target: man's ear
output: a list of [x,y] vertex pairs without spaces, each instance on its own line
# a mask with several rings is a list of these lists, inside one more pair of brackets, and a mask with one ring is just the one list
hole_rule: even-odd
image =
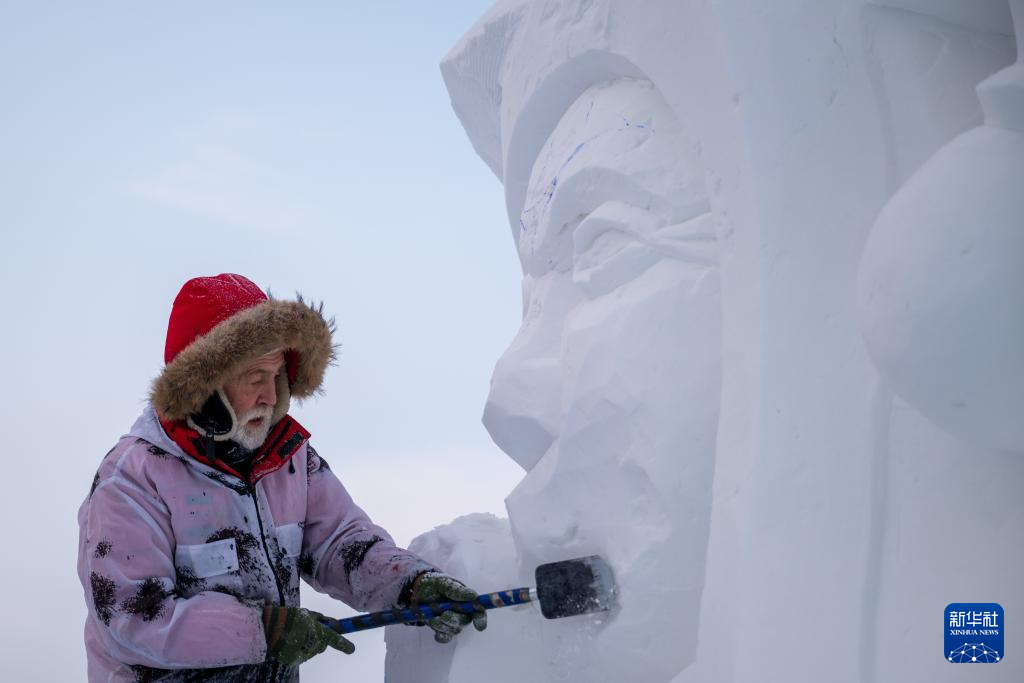
[[216,441],[225,441],[232,437],[237,427],[237,420],[229,401],[222,389],[218,389],[206,401],[199,412],[188,417],[186,421],[189,426],[204,436],[211,436]]

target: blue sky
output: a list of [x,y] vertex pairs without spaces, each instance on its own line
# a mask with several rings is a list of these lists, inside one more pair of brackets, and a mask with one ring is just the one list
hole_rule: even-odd
[[[77,680],[84,678],[83,595],[74,574],[77,532],[75,514],[100,459],[141,410],[151,378],[160,370],[169,305],[184,280],[197,275],[239,271],[283,298],[301,290],[337,318],[342,357],[326,378],[326,395],[293,411],[362,505],[402,542],[463,512],[502,510],[502,499],[520,477],[518,468],[492,445],[479,420],[494,362],[514,335],[520,316],[520,277],[499,183],[473,152],[450,106],[437,63],[491,3],[465,0],[444,2],[306,3],[25,3],[0,6],[0,217],[5,245],[0,260],[7,333],[0,340],[10,389],[1,400],[5,433],[16,438],[4,508],[8,548],[34,548],[32,561],[7,561],[0,574],[7,609],[29,616],[0,625],[0,679]],[[316,660],[305,669],[304,681],[328,680],[342,673],[382,681],[382,645],[361,633],[357,657]],[[441,497],[422,496],[423,483],[448,487]],[[314,602],[318,609],[346,613],[329,602]]]

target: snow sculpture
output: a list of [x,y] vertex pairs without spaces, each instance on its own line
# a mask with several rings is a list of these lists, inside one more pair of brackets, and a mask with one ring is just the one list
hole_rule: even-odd
[[958,136],[927,161],[893,197],[877,220],[861,265],[860,304],[866,340],[879,369],[901,397],[947,430],[982,446],[1024,453],[1024,308],[1018,294],[1024,291],[1024,132],[1024,21],[1024,2],[1014,0],[1019,61],[978,85],[986,123]]
[[[946,38],[954,50],[940,49],[937,61],[948,85],[970,73],[978,92],[959,99],[979,108],[957,128],[928,131],[929,153],[900,169],[899,180],[905,180],[876,218],[860,262],[857,297],[863,336],[879,373],[878,473],[872,498],[878,503],[864,583],[871,592],[862,647],[875,653],[863,671],[873,679],[959,680],[954,668],[937,659],[924,666],[906,654],[937,647],[930,631],[914,622],[955,590],[969,602],[997,595],[1005,609],[1024,609],[1024,594],[1015,578],[1024,559],[1020,545],[1007,541],[1024,533],[1021,492],[1024,482],[1024,437],[1019,418],[1024,408],[1024,369],[1024,309],[1018,299],[1024,283],[1024,206],[1019,189],[1024,181],[1024,89],[1020,63],[1001,71],[992,33],[965,32],[916,16],[917,31]],[[1006,3],[945,2],[934,5],[939,17],[970,17],[986,31],[1011,32]],[[994,549],[990,562],[950,553],[950,539],[970,537],[972,545]],[[991,675],[993,680],[1012,681],[1024,678],[1024,663],[1012,661],[1012,654]],[[1019,61],[1024,3],[1011,0]],[[880,89],[887,104],[915,94],[896,93],[897,82]],[[949,88],[933,83],[923,99]],[[901,138],[913,136],[909,119]],[[933,113],[959,108],[934,106]],[[895,132],[889,147],[900,149]],[[1008,637],[1006,647],[1021,641]]]
[[[666,681],[694,657],[709,512],[718,401],[720,307],[713,224],[697,152],[652,82],[592,67],[594,79],[560,110],[547,110],[547,124],[531,130],[531,143],[540,147],[526,181],[523,205],[513,229],[524,273],[524,324],[496,367],[483,419],[495,442],[529,472],[507,501],[521,567],[567,558],[599,553],[615,565],[622,592],[616,618],[547,622],[531,614],[548,662],[567,674],[623,680],[633,674]],[[652,652],[640,662],[620,657],[622,642],[636,643]]]
[[[713,225],[696,152],[651,81],[626,78],[600,82],[585,89],[557,120],[552,131],[534,131],[547,139],[532,168],[515,235],[524,272],[524,315],[521,330],[497,365],[483,419],[496,443],[530,471],[506,500],[520,561],[526,568],[568,557],[600,554],[616,567],[622,611],[599,627],[587,620],[539,623],[547,657],[560,670],[584,676],[667,678],[694,656],[709,511],[718,402],[720,307]],[[615,644],[632,641],[650,654],[624,661]]]
[[[526,584],[537,563],[596,552],[610,559],[622,589],[621,609],[607,617],[545,622],[533,611],[493,616],[521,668],[498,680],[704,682],[961,680],[963,674],[939,656],[941,611],[949,602],[998,601],[1010,613],[1024,610],[1019,539],[1024,533],[1024,458],[994,448],[1019,449],[1021,314],[1021,238],[1019,64],[984,82],[985,119],[974,89],[1015,58],[1007,0],[845,0],[791,3],[597,0],[503,0],[478,22],[441,65],[454,107],[476,151],[504,183],[509,220],[524,270],[524,326],[497,365],[483,421],[497,443],[528,472],[507,499],[511,527],[482,535],[458,523],[419,539],[424,555],[485,589],[500,588],[480,572],[481,547],[516,556],[518,575],[494,577],[507,585]],[[494,655],[475,634],[446,653],[403,626],[388,633],[390,683],[473,680]],[[973,364],[945,363],[943,353],[970,360],[980,351],[1005,375],[979,383]],[[974,269],[962,258],[964,222],[949,222],[973,201]],[[994,681],[1021,681],[1024,665],[1010,656],[989,673]],[[927,344],[921,339],[967,311],[972,326]],[[992,553],[986,558],[953,549],[963,537]],[[429,661],[430,676],[411,676],[408,662]],[[982,183],[954,182],[966,163]],[[968,292],[978,307],[934,294]],[[971,390],[969,410],[948,400]],[[948,188],[985,192],[967,200]],[[899,315],[908,302],[918,315]]]

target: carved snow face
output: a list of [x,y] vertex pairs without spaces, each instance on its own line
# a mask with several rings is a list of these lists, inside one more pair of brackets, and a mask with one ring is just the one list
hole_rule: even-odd
[[[708,329],[686,329],[682,340],[663,335],[667,311],[651,306],[671,291],[693,289],[710,272],[717,277],[712,226],[697,153],[656,89],[647,81],[621,79],[589,88],[568,108],[535,161],[517,233],[517,244],[524,273],[523,286],[524,315],[520,331],[496,366],[483,421],[495,442],[524,468],[531,469],[565,430],[564,420],[574,405],[589,411],[608,401],[620,406],[653,398],[663,391],[660,378],[643,375],[660,356],[680,353],[687,337],[718,338],[717,308],[701,314]],[[691,364],[703,363],[718,352],[702,346],[703,358],[694,357]]]
[[[542,624],[546,658],[569,671],[601,671],[608,681],[628,678],[614,644],[627,634],[650,633],[652,651],[672,651],[672,656],[633,676],[666,681],[694,657],[707,539],[720,384],[720,294],[713,225],[704,191],[699,155],[651,82],[619,79],[588,89],[567,109],[534,162],[517,239],[524,275],[524,317],[520,331],[496,367],[483,421],[497,444],[529,472],[505,500],[522,568],[549,561],[592,554],[601,555],[614,566],[622,608],[599,633],[553,622]],[[652,614],[649,604],[674,604],[672,613]]]

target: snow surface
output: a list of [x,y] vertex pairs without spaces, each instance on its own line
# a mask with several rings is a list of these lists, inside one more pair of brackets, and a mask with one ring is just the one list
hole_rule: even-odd
[[[790,682],[961,681],[964,673],[940,658],[942,609],[951,602],[997,601],[1011,614],[1023,612],[1024,458],[1024,306],[1019,305],[1024,275],[1024,91],[1009,7],[1020,38],[1024,1],[714,2],[598,0],[507,0],[497,3],[447,56],[441,67],[456,111],[475,149],[504,184],[509,222],[523,269],[523,323],[495,368],[483,422],[498,445],[526,471],[506,500],[510,523],[471,515],[419,537],[414,548],[483,592],[530,583],[535,565],[596,552],[611,562],[621,594],[612,613],[547,621],[531,610],[491,612],[490,628],[443,649],[409,626],[388,633],[387,681],[497,681]],[[986,673],[992,681],[1024,680],[1024,659],[1009,656]],[[1024,651],[1024,637],[1010,628],[1005,649]]]

